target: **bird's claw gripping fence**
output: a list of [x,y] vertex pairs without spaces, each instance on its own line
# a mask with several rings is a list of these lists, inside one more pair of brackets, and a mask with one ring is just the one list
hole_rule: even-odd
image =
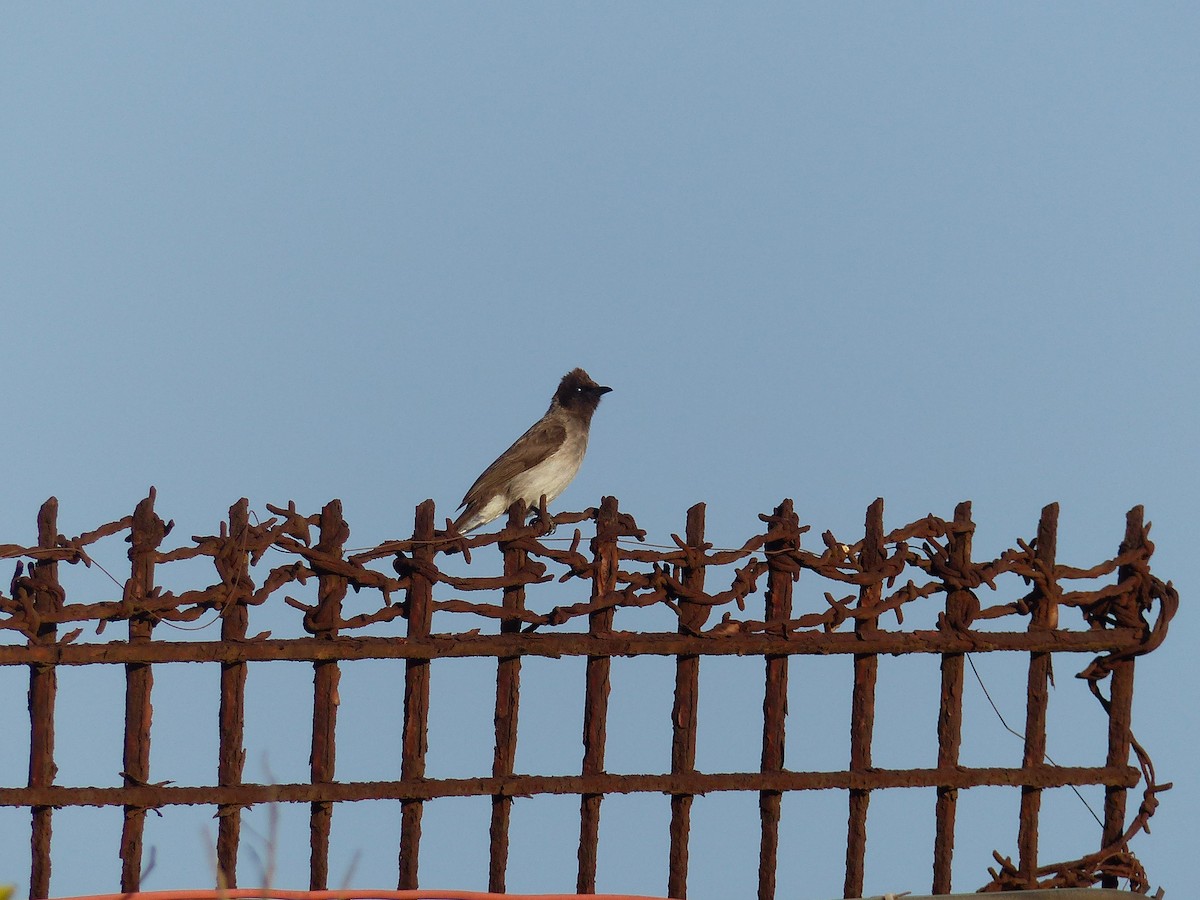
[[[949,521],[931,515],[888,533],[880,500],[868,507],[863,538],[846,545],[827,532],[814,550],[802,546],[803,527],[789,499],[761,519],[764,527],[736,549],[715,549],[705,539],[704,506],[694,506],[672,548],[641,544],[644,534],[610,496],[597,508],[527,521],[524,508],[514,508],[503,531],[469,537],[436,527],[432,500],[417,507],[413,536],[347,555],[348,528],[337,500],[314,515],[269,506],[274,518],[255,524],[243,498],[216,533],[164,550],[172,525],[155,514],[153,489],[131,515],[69,540],[58,532],[56,499],[40,508],[37,546],[0,545],[0,557],[19,560],[9,596],[0,595],[0,629],[25,636],[25,644],[0,644],[0,664],[29,666],[30,760],[28,787],[0,788],[0,805],[31,810],[31,898],[49,895],[52,811],[71,806],[122,807],[121,891],[139,889],[145,812],[173,804],[208,804],[218,809],[217,863],[223,885],[235,886],[242,809],[272,802],[311,804],[311,889],[327,888],[330,831],[335,803],[372,799],[399,801],[398,888],[417,888],[423,804],[442,797],[491,796],[489,891],[505,890],[512,798],[561,793],[581,798],[577,891],[595,892],[601,801],[611,793],[653,792],[669,795],[671,808],[667,892],[686,897],[692,798],[715,790],[758,793],[761,819],[759,897],[774,896],[778,843],[783,793],[834,788],[848,793],[845,896],[861,896],[871,792],[902,787],[936,788],[932,892],[949,893],[958,790],[985,784],[1020,789],[1016,862],[998,853],[986,890],[1129,883],[1137,891],[1149,885],[1128,844],[1153,814],[1162,786],[1130,727],[1135,658],[1159,646],[1179,602],[1174,588],[1150,573],[1151,544],[1140,506],[1130,511],[1117,556],[1084,570],[1056,562],[1057,504],[1045,507],[1033,538],[986,561],[972,559],[971,504],[961,503]],[[122,787],[55,785],[54,718],[57,666],[123,664],[127,678]],[[315,668],[310,782],[257,785],[243,781],[246,664],[271,660],[309,661]],[[149,762],[153,666],[176,661],[220,665],[219,746],[215,785],[195,787],[152,782]],[[404,710],[399,780],[388,782],[338,782],[334,768],[340,660],[405,659]],[[431,660],[453,657],[496,658],[495,757],[490,778],[425,778]],[[586,657],[582,764],[578,776],[515,774],[521,657]],[[604,770],[611,658],[646,654],[676,658],[670,771],[614,775]],[[710,774],[695,768],[700,659],[718,655],[761,656],[765,664],[760,771]],[[840,771],[792,771],[784,767],[788,659],[797,654],[852,654],[853,686],[848,767]],[[1024,757],[1020,768],[971,768],[960,764],[965,653],[1015,651],[1029,655]],[[871,764],[878,655],[910,653],[941,656],[937,767],[891,770]],[[1097,654],[1082,674],[1109,717],[1106,765],[1097,767],[1057,767],[1046,760],[1046,717],[1052,654],[1058,651]],[[1070,785],[1104,785],[1103,825],[1096,851],[1053,866],[1038,863],[1039,812],[1043,789]],[[89,546],[124,533],[131,565],[120,599],[68,602],[58,577],[60,563],[91,565]],[[280,639],[248,634],[251,607],[277,602],[290,585],[317,579],[317,603],[283,600],[301,613],[308,638]],[[155,586],[158,567],[194,557],[210,557],[217,575],[209,586],[173,593]],[[526,607],[526,587],[554,579],[588,582],[587,599],[538,612]],[[614,612],[665,604],[679,625],[670,633],[613,630]],[[220,641],[163,641],[158,623],[194,621],[211,610],[220,615]],[[502,574],[456,578],[438,567],[446,555],[483,556],[494,549],[502,556]],[[793,588],[803,572],[830,585],[820,609],[795,609]],[[904,610],[938,603],[936,629],[903,629]],[[431,634],[434,612],[477,623],[482,616],[494,626]],[[566,547],[549,545],[550,530],[594,522],[587,550],[578,528]],[[372,637],[361,628],[400,617],[407,621],[406,637]],[[481,602],[434,597],[438,588],[485,594]],[[1004,574],[1016,575],[1020,596],[1003,596],[995,581]],[[998,619],[1014,622],[1011,630],[978,630],[975,623]],[[1142,802],[1128,817],[1126,796],[1141,782]],[[128,636],[108,640],[105,625],[126,623]],[[258,574],[269,550],[287,560]],[[1071,590],[1071,582],[1106,580],[1098,589]],[[706,570],[729,577],[728,583],[706,584]],[[559,626],[586,620],[586,631]],[[76,640],[91,625],[98,637]]]

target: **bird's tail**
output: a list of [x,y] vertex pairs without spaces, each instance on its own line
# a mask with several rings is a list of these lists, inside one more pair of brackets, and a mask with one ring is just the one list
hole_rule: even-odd
[[487,520],[481,515],[481,510],[478,505],[472,504],[467,507],[458,518],[454,521],[453,528],[461,534],[465,534],[485,524]]

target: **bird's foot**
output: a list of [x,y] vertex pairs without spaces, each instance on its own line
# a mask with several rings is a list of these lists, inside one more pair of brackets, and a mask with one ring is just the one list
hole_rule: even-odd
[[537,524],[542,531],[544,536],[553,534],[557,526],[553,516],[548,513],[548,503],[545,495],[542,495],[539,503],[530,509],[530,525]]

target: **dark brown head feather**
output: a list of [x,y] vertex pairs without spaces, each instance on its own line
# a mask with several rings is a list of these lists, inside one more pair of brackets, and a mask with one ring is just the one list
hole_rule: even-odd
[[611,388],[597,384],[582,368],[575,368],[563,377],[551,403],[551,409],[557,406],[589,422],[597,407],[603,394],[610,392]]

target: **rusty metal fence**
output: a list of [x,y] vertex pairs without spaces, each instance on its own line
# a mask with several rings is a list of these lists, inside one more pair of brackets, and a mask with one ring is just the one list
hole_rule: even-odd
[[[880,500],[868,507],[863,537],[847,544],[827,532],[810,548],[790,499],[760,518],[764,526],[736,549],[715,549],[705,538],[705,506],[694,506],[673,546],[654,546],[611,496],[595,509],[529,519],[515,508],[501,532],[467,537],[437,528],[432,500],[418,506],[411,538],[352,553],[339,500],[314,515],[268,506],[273,518],[257,523],[243,498],[216,533],[164,550],[172,525],[158,517],[153,489],[131,515],[70,539],[59,533],[54,498],[39,510],[37,546],[0,545],[0,557],[18,560],[9,596],[0,595],[0,627],[26,642],[0,644],[0,664],[29,667],[30,736],[28,786],[0,788],[0,806],[29,808],[31,820],[30,897],[49,896],[53,812],[62,807],[97,806],[123,808],[121,891],[139,890],[146,812],[174,804],[210,805],[218,810],[217,860],[222,886],[235,887],[243,809],[267,803],[310,803],[311,889],[327,888],[330,833],[335,804],[371,799],[399,800],[398,888],[417,888],[424,804],[444,797],[491,797],[489,891],[505,891],[513,798],[557,793],[580,797],[577,891],[595,892],[601,808],[606,795],[639,792],[669,794],[671,811],[667,893],[686,898],[692,798],[715,790],[757,793],[760,810],[759,898],[774,897],[783,794],[835,788],[848,795],[844,896],[862,895],[869,801],[874,791],[908,787],[936,788],[932,892],[949,893],[958,791],[981,785],[1005,785],[1021,791],[1016,862],[998,853],[986,890],[1118,883],[1144,891],[1149,885],[1127,842],[1146,825],[1164,788],[1130,729],[1135,658],[1159,646],[1179,602],[1174,588],[1149,572],[1153,548],[1140,506],[1130,511],[1117,555],[1083,570],[1056,561],[1058,505],[1045,507],[1033,537],[987,561],[973,559],[971,504],[960,503],[949,521],[931,515],[888,532]],[[126,686],[123,786],[93,787],[55,784],[55,708],[58,666],[124,665]],[[308,661],[314,668],[311,781],[258,785],[243,781],[247,663],[272,660]],[[220,666],[219,749],[215,785],[194,787],[151,783],[151,698],[155,665],[199,661]],[[399,780],[384,782],[339,782],[334,769],[340,661],[404,659],[404,713]],[[431,659],[481,657],[496,659],[494,762],[490,777],[426,778]],[[676,658],[670,770],[630,776],[604,771],[611,659],[646,654]],[[587,658],[580,774],[551,776],[515,772],[522,657],[526,656]],[[758,772],[704,773],[695,768],[700,660],[719,655],[761,656],[764,667],[762,754]],[[853,680],[849,764],[841,771],[791,771],[784,766],[789,660],[797,654],[852,654]],[[936,767],[891,770],[872,766],[872,740],[879,655],[936,654],[942,666]],[[1021,767],[974,768],[960,764],[965,654],[1002,651],[1028,655],[1027,711]],[[1082,674],[1109,717],[1106,765],[1097,767],[1055,766],[1045,758],[1048,681],[1054,652],[1097,654]],[[1043,790],[1074,785],[1104,786],[1103,826],[1093,851],[1057,865],[1038,862],[1039,814]],[[119,600],[68,602],[58,576],[61,563],[91,565],[89,546],[120,534],[129,544],[130,571]],[[276,639],[248,634],[250,609],[281,598],[301,613],[308,638]],[[208,557],[216,569],[211,585],[175,593],[155,586],[160,566]],[[588,582],[589,599],[539,612],[526,607],[526,587],[556,579]],[[670,633],[613,630],[615,610],[669,607],[678,623]],[[169,641],[154,633],[160,623],[194,621],[212,610],[220,617],[220,641]],[[449,575],[446,556],[495,554],[502,556],[501,575]],[[827,586],[820,609],[797,609],[793,590],[803,573]],[[434,612],[494,626],[431,633]],[[905,610],[937,608],[935,629],[904,629]],[[401,618],[407,623],[403,639],[362,634],[364,627]],[[285,595],[290,586],[316,578],[317,601],[307,604]],[[365,612],[349,615],[344,607],[349,589],[365,594]],[[996,582],[1001,575],[1017,575],[1018,596],[1004,596]],[[437,590],[480,594],[480,600],[438,599]],[[104,640],[104,627],[124,622],[128,635]],[[1127,814],[1127,793],[1142,784],[1137,812]],[[267,553],[282,554],[283,564],[263,565]],[[77,641],[88,626],[98,635]]]

